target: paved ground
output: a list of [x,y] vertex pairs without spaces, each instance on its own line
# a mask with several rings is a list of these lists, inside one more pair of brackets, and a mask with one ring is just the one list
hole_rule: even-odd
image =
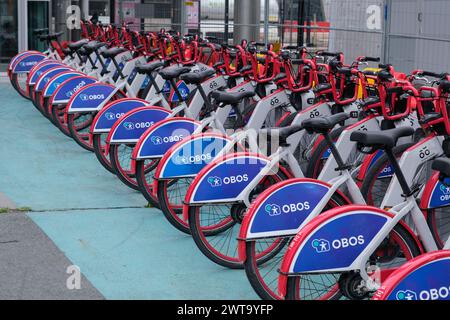
[[[126,187],[116,178],[104,170],[92,154],[83,150],[68,138],[64,136],[35,110],[30,102],[19,97],[9,84],[0,84],[0,207],[32,208],[32,212],[0,215],[0,298],[37,298],[94,299],[104,297],[108,299],[256,299],[255,295],[246,278],[243,271],[223,269],[210,262],[198,250],[190,237],[182,234],[169,225],[158,210],[144,208],[145,202],[142,196]],[[65,290],[67,276],[66,269],[69,264],[78,265],[85,278],[81,280],[81,290]]]

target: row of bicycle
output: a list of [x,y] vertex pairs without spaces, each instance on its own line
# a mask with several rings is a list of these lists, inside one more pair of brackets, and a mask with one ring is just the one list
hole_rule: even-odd
[[378,58],[360,57],[346,66],[343,53],[321,52],[310,53],[304,48],[286,47],[276,54],[272,46],[244,41],[234,47],[214,39],[162,30],[157,33],[131,31],[127,26],[91,26],[83,28],[84,39],[60,45],[57,34],[46,34],[47,30],[36,30],[36,34],[50,46],[46,53],[30,51],[21,53],[12,60],[8,68],[11,83],[21,95],[31,100],[37,109],[64,133],[85,149],[94,152],[101,164],[128,186],[141,192],[151,205],[161,209],[170,224],[182,232],[191,234],[200,251],[213,262],[228,268],[244,269],[253,288],[262,299],[450,299],[450,253],[449,229],[450,181],[450,122],[447,109],[450,81],[449,75],[416,70],[409,75],[396,72],[391,65],[366,66],[380,62]]

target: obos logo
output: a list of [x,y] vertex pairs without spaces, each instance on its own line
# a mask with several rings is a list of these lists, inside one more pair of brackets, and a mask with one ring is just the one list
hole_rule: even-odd
[[[66,96],[70,98],[73,94],[79,91],[86,83],[85,81],[81,81],[74,89],[67,92],[66,95]],[[82,95],[80,95],[80,97],[83,101],[87,101],[87,97],[86,100],[85,100],[83,96],[87,96],[86,97],[88,96],[84,94]]]
[[359,246],[364,244],[365,242],[363,234],[358,236],[354,236],[347,238],[336,239],[331,242],[331,247],[329,241],[325,239],[314,239],[311,243],[312,247],[319,253],[327,252],[332,249],[336,250]]
[[281,207],[275,204],[267,204],[265,207],[265,211],[271,216],[277,216],[281,214]]
[[319,253],[329,252],[331,250],[329,241],[328,241],[324,239],[316,239],[312,241],[312,247]]
[[107,120],[114,120],[116,118],[114,113],[108,112],[104,114],[106,115],[105,116]]
[[119,118],[123,117],[124,113],[119,113],[107,112],[106,111],[105,116],[107,120],[110,120],[121,119]]
[[450,200],[450,187],[444,186],[446,185],[441,184],[439,188],[440,188],[440,191],[444,194],[440,196],[440,200],[442,201],[446,201]]
[[197,163],[207,161],[212,159],[212,157],[211,153],[207,153],[207,154],[196,155],[190,156],[178,156],[175,158],[175,162],[184,164]]
[[246,182],[248,181],[248,177],[247,173],[242,175],[230,176],[222,178],[216,177],[217,176],[208,177],[207,180],[209,184],[213,187],[218,187],[224,185],[234,184],[237,183]]
[[169,143],[178,142],[182,140],[183,140],[184,136],[182,135],[177,135],[175,136],[171,136],[163,137],[155,136],[151,138],[152,143],[156,145],[159,145],[165,143]]
[[417,294],[414,292],[410,290],[406,290],[404,291],[398,291],[396,295],[396,299],[399,300],[417,300]]
[[281,207],[278,205],[274,204],[270,204],[266,205],[265,210],[271,216],[276,216],[281,214],[282,213],[294,213],[299,211],[308,210],[310,209],[310,205],[309,202],[300,202],[296,203],[286,204]]
[[161,145],[163,143],[163,139],[161,137],[157,136],[153,136],[151,139],[152,143],[155,145]]
[[133,123],[131,122],[124,122],[123,126],[124,126],[126,130],[133,130],[135,127]]
[[438,288],[432,288],[427,290],[423,290],[418,293],[410,290],[400,291],[397,292],[396,297],[397,300],[436,300],[441,299],[445,300],[449,298],[450,294],[450,287],[445,286]]
[[105,98],[104,94],[90,95],[85,94],[81,94],[80,97],[80,98],[82,101],[95,100],[105,99]]
[[218,177],[214,176],[211,176],[210,178],[209,176],[207,180],[209,184],[213,187],[217,187],[222,186],[222,179]]

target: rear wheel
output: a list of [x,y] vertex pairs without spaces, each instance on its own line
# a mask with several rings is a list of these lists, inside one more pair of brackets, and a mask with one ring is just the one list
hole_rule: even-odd
[[78,113],[74,114],[69,114],[67,118],[68,119],[67,124],[70,133],[75,142],[79,145],[86,150],[93,152],[94,150],[89,138],[89,130],[93,120],[95,116],[95,113]]
[[134,170],[132,170],[131,161],[131,156],[135,145],[118,144],[114,144],[109,146],[109,155],[111,163],[113,170],[118,177],[124,184],[133,189],[139,191],[139,188]]
[[[190,230],[195,242],[204,255],[214,262],[222,266],[235,269],[238,268],[243,268],[243,261],[240,261],[238,254],[238,242],[237,238],[242,220],[248,208],[242,203],[225,203],[223,204],[207,204],[192,206],[188,207],[189,224]],[[279,169],[278,172],[264,177],[250,194],[250,200],[254,199],[264,190],[268,187],[287,178]]]
[[[286,300],[329,300],[338,299],[342,297],[354,300],[370,299],[373,293],[366,290],[361,278],[357,272],[346,272],[342,273],[308,274],[288,277]],[[380,269],[380,273],[382,277],[381,281],[389,274],[408,261],[421,254],[416,242],[408,231],[401,225],[397,224],[386,239],[382,243],[374,252],[368,262],[371,266],[375,264]]]
[[189,223],[183,219],[182,205],[188,189],[193,180],[193,178],[186,177],[186,178],[167,180],[162,180],[158,181],[157,195],[160,207],[168,221],[177,229],[185,233],[190,234]]
[[154,174],[159,162],[159,159],[148,159],[144,160],[136,161],[136,179],[138,186],[138,188],[141,192],[147,201],[154,207],[159,208],[160,206],[158,199],[154,191]]
[[450,234],[450,207],[444,207],[440,208],[435,208],[426,210],[427,217],[427,221],[436,241],[437,245],[442,249],[449,238]]
[[54,105],[56,106],[52,106],[52,116],[54,121],[52,121],[58,128],[62,133],[69,137],[72,137],[66,122],[65,117],[65,112],[66,106],[64,105]]
[[94,152],[97,158],[104,168],[110,172],[114,174],[115,174],[114,170],[113,169],[108,155],[106,155],[106,139],[108,135],[108,133],[103,133],[101,134],[93,134],[93,138],[92,139]]
[[26,82],[28,77],[28,73],[13,73],[11,79],[11,83],[17,92],[23,97],[27,99],[29,99],[29,97],[27,93],[27,87]]
[[[280,300],[284,298],[279,295],[278,288],[278,278],[282,260],[293,236],[282,236],[284,237],[266,238],[247,241],[245,243],[246,258],[244,267],[248,278],[253,288],[261,299],[268,300]],[[323,211],[343,205],[350,204],[336,192],[332,197]]]

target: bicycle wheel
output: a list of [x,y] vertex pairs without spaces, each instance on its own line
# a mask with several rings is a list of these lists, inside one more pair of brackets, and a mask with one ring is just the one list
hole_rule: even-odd
[[56,106],[52,106],[52,117],[53,121],[52,121],[62,133],[69,137],[72,137],[64,117],[66,106],[64,105],[54,105]]
[[[280,300],[284,298],[278,294],[278,271],[288,246],[294,236],[284,236],[286,237],[264,238],[245,242],[246,259],[244,265],[247,277],[253,288],[260,298],[266,300]],[[338,194],[335,193],[323,211],[336,207],[344,205],[349,203]]]
[[26,73],[13,73],[11,77],[11,83],[15,90],[23,97],[27,99],[29,99],[29,97],[27,93],[27,88],[26,84],[28,76],[28,74]]
[[[238,254],[238,244],[237,239],[242,219],[246,212],[247,208],[244,204],[238,203],[230,203],[228,204],[207,204],[200,206],[189,206],[188,210],[189,224],[190,230],[196,244],[205,256],[214,262],[222,266],[234,269],[244,267],[243,261],[240,261]],[[288,178],[280,169],[278,172],[264,177],[255,188],[250,195],[250,200],[254,199],[265,189],[269,186]]]
[[136,179],[138,186],[138,188],[141,192],[145,198],[153,207],[160,208],[159,202],[154,192],[154,186],[153,188],[154,180],[154,172],[159,164],[159,159],[147,159],[149,160],[137,161],[136,164]]
[[[369,292],[364,289],[363,281],[358,272],[345,272],[341,273],[311,274],[288,277],[286,299],[291,300],[329,300],[338,299],[342,297],[354,300],[370,299],[374,292]],[[402,225],[397,224],[389,235],[375,251],[370,258],[370,264],[376,264],[380,269],[382,275],[384,270],[389,272],[403,265],[404,263],[421,254],[420,249],[415,241]]]
[[115,145],[109,145],[109,155],[111,163],[112,169],[119,179],[121,181],[127,186],[139,192],[139,188],[135,173],[131,166],[131,156],[133,152],[134,144],[132,145],[121,144]]
[[89,138],[89,134],[90,126],[95,116],[95,113],[76,113],[74,114],[68,114],[67,119],[67,125],[72,138],[74,139],[76,143],[86,150],[93,152],[94,150]]
[[94,152],[97,158],[104,168],[110,172],[114,174],[116,174],[115,173],[112,167],[111,162],[109,158],[109,155],[106,155],[106,139],[108,135],[108,133],[104,133],[102,134],[93,134],[93,138],[92,139]]
[[187,191],[193,179],[194,178],[181,178],[183,179],[162,180],[158,181],[157,196],[159,202],[160,208],[167,219],[175,228],[185,233],[190,234],[189,223],[183,219],[182,212],[183,201],[184,201]]
[[[317,179],[325,163],[328,158],[327,154],[329,154],[329,147],[327,142],[323,138],[315,147],[313,142],[305,151],[304,157],[307,164],[307,167],[305,172],[305,176],[310,178]],[[339,127],[339,128],[332,130],[330,134],[334,142],[336,142],[342,132],[346,127]]]
[[450,233],[450,207],[444,207],[440,208],[435,208],[426,210],[427,221],[430,228],[437,244],[441,250],[444,246],[445,242],[449,239]]

